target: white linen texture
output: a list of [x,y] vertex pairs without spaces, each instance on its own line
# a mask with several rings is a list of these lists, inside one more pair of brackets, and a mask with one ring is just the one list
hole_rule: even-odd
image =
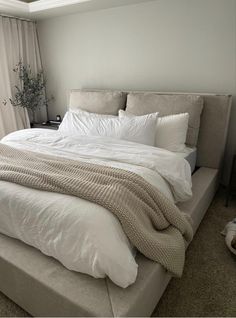
[[60,133],[73,134],[71,135],[98,136],[109,137],[126,140],[148,145],[153,146],[155,142],[155,129],[157,120],[158,112],[155,116],[151,115],[144,118],[139,117],[125,118],[120,118],[117,116],[113,116],[101,115],[85,112],[75,112],[69,110],[65,115],[59,129]]
[[[109,277],[118,286],[125,288],[136,281],[138,267],[134,255],[134,249],[124,233],[120,223],[114,215],[99,205],[90,202],[73,196],[54,193],[28,188],[8,182],[0,181],[0,232],[11,237],[18,239],[40,250],[45,254],[53,257],[58,260],[68,269],[87,274],[97,278]],[[2,143],[22,150],[26,150],[69,158],[97,164],[119,168],[134,172],[156,187],[173,202],[188,200],[191,196],[191,173],[189,164],[185,160],[166,150],[117,139],[94,136],[73,136],[63,134],[57,131],[42,129],[27,129],[10,134],[2,139]]]
[[95,113],[89,112],[78,108],[76,109],[69,108],[69,111],[74,113],[79,114],[86,116],[94,117],[99,119],[100,118],[118,118],[118,116],[116,115],[105,114]]
[[[189,118],[189,113],[182,113],[180,114],[176,114],[160,117],[158,117],[157,122],[156,128],[155,145],[157,147],[169,150],[175,152],[182,152],[185,148],[185,144],[187,135]],[[151,114],[141,116],[137,116],[130,113],[126,111],[120,110],[119,113],[119,117],[124,118],[138,118],[136,117],[144,118],[151,115]],[[157,113],[153,113],[154,115]]]

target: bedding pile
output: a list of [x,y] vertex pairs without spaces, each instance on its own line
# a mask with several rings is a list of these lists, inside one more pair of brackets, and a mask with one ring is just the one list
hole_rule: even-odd
[[132,172],[130,172],[120,169],[85,163],[69,159],[56,158],[52,156],[37,154],[16,149],[0,143],[0,179],[6,181],[20,184],[24,186],[41,190],[73,195],[100,205],[107,209],[119,218],[125,233],[135,247],[143,254],[147,257],[163,265],[168,271],[177,276],[181,276],[183,270],[185,251],[184,237],[187,243],[191,241],[193,235],[191,226],[183,214],[181,214],[177,207],[162,195],[159,191],[149,184],[141,177]]
[[[21,131],[9,135],[1,141],[1,152],[0,201],[0,232],[19,239],[28,244],[57,259],[68,268],[97,277],[109,276],[112,281],[122,287],[126,287],[135,281],[137,274],[137,265],[134,258],[134,249],[127,237],[147,256],[160,262],[169,270],[177,275],[181,274],[184,257],[184,239],[191,240],[191,228],[187,220],[173,204],[177,201],[183,201],[191,197],[191,173],[189,165],[185,160],[166,150],[110,138],[78,136],[74,137],[49,130],[34,129]],[[81,193],[87,187],[77,187],[79,181],[73,177],[79,166],[86,182],[91,178],[89,186],[93,186],[94,181],[103,183],[103,190],[107,188],[108,201],[103,201],[100,188],[95,199],[90,197],[90,192]],[[163,256],[163,243],[167,237],[171,239],[168,252],[170,257],[168,261]],[[51,176],[63,166],[70,175],[65,177],[57,175]],[[147,243],[139,241],[140,237],[137,232],[147,236]],[[140,184],[140,187],[133,187],[128,183],[124,186],[124,180]],[[116,178],[121,179],[122,186],[113,182]],[[133,204],[138,214],[129,211]],[[114,198],[118,188],[123,194]],[[139,197],[137,203],[133,203],[132,197]],[[156,237],[161,238],[156,245]],[[48,193],[55,190],[60,193]],[[125,202],[125,207],[121,205],[121,201]],[[177,258],[175,252],[182,256]],[[70,195],[80,195],[74,198]],[[38,171],[34,170],[37,165]]]

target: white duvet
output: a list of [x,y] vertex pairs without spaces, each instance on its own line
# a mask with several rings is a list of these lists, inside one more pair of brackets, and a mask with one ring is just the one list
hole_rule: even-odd
[[[0,181],[0,232],[4,234],[18,239],[41,250],[44,254],[54,257],[69,269],[88,274],[96,278],[108,277],[117,285],[124,288],[135,282],[138,267],[135,258],[135,251],[123,231],[118,219],[111,213],[104,208],[88,201],[75,197],[27,188],[16,184]],[[9,135],[0,141],[15,148],[70,158],[120,168],[137,173],[153,185],[174,202],[188,200],[191,195],[191,170],[187,161],[166,150],[111,138],[78,136],[76,137],[64,135],[57,131],[41,129],[30,129],[16,132]]]

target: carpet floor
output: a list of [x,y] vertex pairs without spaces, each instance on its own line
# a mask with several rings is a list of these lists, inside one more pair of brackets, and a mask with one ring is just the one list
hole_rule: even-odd
[[[172,279],[163,296],[155,310],[153,316],[156,317],[210,317],[236,317],[236,257],[229,252],[224,243],[224,237],[219,234],[226,223],[236,217],[236,200],[231,202],[228,208],[224,208],[224,191],[220,191],[216,196],[197,232],[193,241],[187,251],[185,268],[184,273],[181,279]],[[29,315],[26,312],[9,299],[0,293],[0,317],[24,317]]]
[[216,196],[205,216],[192,242],[187,251],[184,273],[181,279],[172,279],[154,312],[153,316],[160,317],[195,317],[236,317],[236,257],[225,247],[224,238],[220,233],[223,229],[226,223],[236,217],[236,200],[230,202],[229,208],[224,207],[225,201],[225,194],[222,189]]

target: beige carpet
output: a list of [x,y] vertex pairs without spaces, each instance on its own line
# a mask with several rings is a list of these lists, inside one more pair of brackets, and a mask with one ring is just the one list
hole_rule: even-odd
[[[172,280],[154,312],[154,316],[189,316],[224,316],[231,317],[236,316],[236,258],[227,249],[224,244],[224,238],[219,234],[225,224],[236,216],[236,200],[231,203],[229,208],[224,208],[224,193],[222,190],[215,198],[187,252],[186,263],[184,274],[182,278]],[[27,313],[3,295],[0,293],[0,316],[13,317],[18,317],[27,316]]]

